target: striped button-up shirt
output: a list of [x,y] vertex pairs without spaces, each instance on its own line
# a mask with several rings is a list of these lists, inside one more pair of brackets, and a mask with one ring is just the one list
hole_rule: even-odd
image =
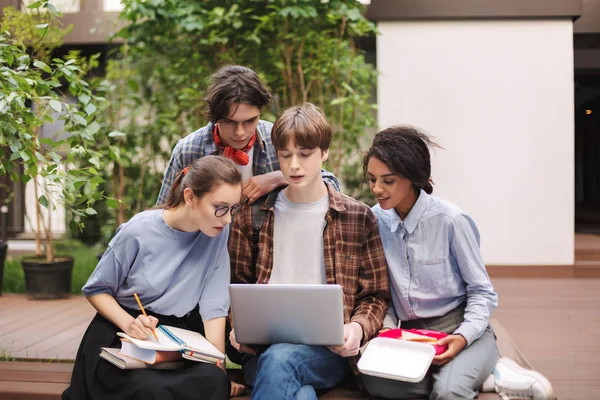
[[[157,204],[162,204],[166,202],[169,191],[176,175],[195,160],[207,155],[221,154],[214,140],[213,135],[215,124],[209,123],[208,125],[198,130],[179,140],[174,148],[166,171],[157,202]],[[258,139],[253,146],[252,171],[253,176],[261,175],[270,172],[280,170],[280,168],[275,149],[272,144],[271,139],[271,132],[273,124],[267,121],[260,120],[257,126]],[[324,180],[333,185],[336,190],[340,190],[339,182],[333,174],[323,170],[322,175]]]
[[[323,244],[325,271],[327,284],[340,284],[343,290],[345,323],[358,322],[363,328],[363,344],[377,334],[382,325],[390,298],[387,267],[376,218],[367,206],[334,190],[331,186],[327,185],[329,196],[329,208],[325,216],[326,224],[323,234]],[[231,261],[232,283],[254,283],[265,284],[269,281],[273,267],[274,204],[278,193],[272,193],[261,207],[267,212],[259,237],[257,260],[255,269],[251,264],[252,230],[252,206],[245,205],[232,224],[229,247]],[[349,358],[350,365],[358,376],[357,366],[358,356]]]

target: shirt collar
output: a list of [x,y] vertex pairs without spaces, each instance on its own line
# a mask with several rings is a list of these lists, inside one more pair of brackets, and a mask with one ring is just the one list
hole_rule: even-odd
[[404,226],[408,233],[412,233],[416,228],[417,225],[426,209],[428,208],[430,197],[425,191],[421,189],[417,200],[413,206],[409,213],[403,222]]
[[412,233],[415,229],[423,214],[428,207],[430,199],[430,196],[425,191],[421,189],[417,200],[403,222],[395,209],[383,210],[382,208],[380,214],[385,221],[391,232],[396,232],[401,224],[408,233]]
[[340,212],[347,210],[343,203],[343,198],[341,193],[336,190],[327,182],[325,182],[328,191],[329,197],[329,208]]
[[256,129],[258,137],[259,140],[255,141],[255,145],[258,143],[259,148],[263,151],[265,151],[267,144],[266,145],[265,132],[265,125],[264,123],[261,119],[258,124]]
[[[329,197],[329,208],[340,212],[347,210],[343,203],[343,195],[334,189],[328,182],[324,182],[326,185]],[[266,210],[273,208],[278,195],[279,191],[283,190],[287,185],[286,185],[270,193],[261,208],[261,209]]]

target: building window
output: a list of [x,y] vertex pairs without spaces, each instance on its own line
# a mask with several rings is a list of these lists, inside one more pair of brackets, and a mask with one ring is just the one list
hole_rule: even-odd
[[[56,8],[59,11],[63,13],[76,13],[80,12],[80,6],[81,0],[53,0],[52,3]],[[23,8],[25,8],[30,4],[35,2],[37,0],[23,0]]]
[[122,11],[124,7],[120,0],[103,0],[103,10],[106,12],[118,12]]

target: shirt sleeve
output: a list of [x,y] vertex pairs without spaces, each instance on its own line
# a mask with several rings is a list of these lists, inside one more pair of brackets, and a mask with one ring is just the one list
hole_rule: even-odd
[[183,145],[181,139],[175,146],[172,153],[169,163],[166,170],[164,178],[162,183],[156,205],[164,204],[167,200],[168,194],[177,174],[184,168],[183,164]]
[[323,169],[321,169],[321,174],[324,181],[329,183],[337,192],[340,192],[341,190],[340,184],[338,180],[334,174],[330,172]]
[[398,324],[399,320],[395,312],[392,302],[388,305],[388,310],[383,322],[383,328],[386,328],[395,329],[399,327]]
[[459,270],[466,285],[467,301],[463,322],[454,333],[463,335],[469,345],[480,337],[488,326],[490,316],[498,303],[497,295],[494,290],[484,265],[479,246],[479,232],[473,220],[468,215],[460,214],[454,220],[450,228],[450,249],[457,262]]
[[[231,226],[231,230],[228,247],[231,265],[231,283],[255,283],[253,279],[252,268],[256,268],[252,264],[252,252],[251,248],[252,244],[251,213],[252,205],[245,204],[239,214],[235,216]],[[229,316],[230,327],[234,327],[232,315],[230,311]]]
[[244,204],[242,211],[234,219],[231,225],[231,232],[229,242],[229,254],[231,258],[231,283],[255,283],[252,278],[252,269],[256,267],[252,265],[252,239],[251,216],[251,211],[252,205]]
[[376,219],[369,209],[366,217],[361,255],[361,264],[358,276],[358,291],[351,321],[359,323],[363,329],[363,344],[370,340],[380,329],[387,311],[390,298],[387,265]]
[[92,274],[82,289],[84,296],[89,297],[99,294],[107,293],[114,297],[116,294],[118,289],[124,282],[128,274],[129,266],[125,266],[118,260],[113,248],[109,246],[103,255]]
[[217,259],[217,264],[207,276],[199,303],[199,311],[201,316],[204,321],[227,316],[230,305],[228,291],[228,286],[230,282],[230,258],[227,249],[227,239],[229,235],[229,225],[220,235],[224,235],[222,239],[222,244],[219,250],[219,255]]

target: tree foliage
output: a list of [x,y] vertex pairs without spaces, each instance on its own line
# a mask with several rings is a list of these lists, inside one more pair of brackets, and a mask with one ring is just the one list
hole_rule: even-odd
[[[105,196],[97,189],[104,179],[100,176],[101,163],[100,155],[95,148],[101,126],[95,120],[104,102],[92,92],[85,78],[87,71],[97,63],[95,57],[85,61],[73,53],[65,58],[50,58],[51,50],[59,43],[59,39],[66,31],[56,30],[53,22],[59,15],[49,1],[39,1],[31,4],[28,9],[18,15],[7,9],[0,31],[0,156],[0,174],[9,176],[14,181],[21,180],[24,184],[32,180],[38,203],[31,219],[36,221],[38,244],[43,236],[46,241],[46,258],[49,263],[54,259],[50,221],[42,217],[41,205],[51,211],[59,205],[65,207],[73,230],[83,227],[82,217],[97,214],[93,204]],[[64,138],[41,137],[39,133],[42,125],[54,123],[57,119],[63,122]]]

